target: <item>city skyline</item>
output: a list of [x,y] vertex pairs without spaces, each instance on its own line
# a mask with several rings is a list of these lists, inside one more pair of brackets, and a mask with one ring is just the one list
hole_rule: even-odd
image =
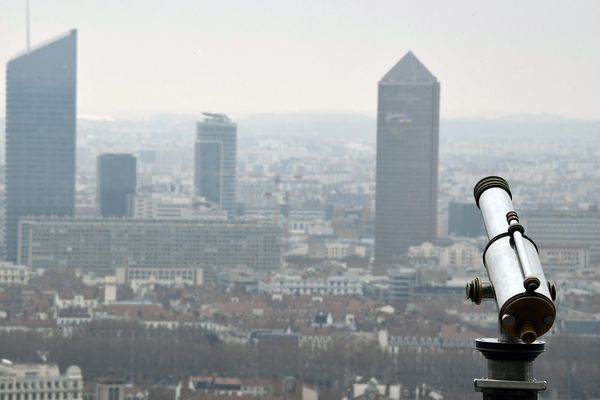
[[[440,65],[437,76],[445,82],[445,95],[453,101],[442,105],[441,115],[448,117],[494,117],[518,114],[551,114],[581,118],[600,118],[600,113],[594,103],[600,84],[595,78],[596,67],[600,62],[600,48],[594,41],[600,34],[595,18],[600,10],[598,2],[578,2],[575,6],[552,2],[504,3],[496,6],[467,0],[458,4],[379,2],[375,5],[357,3],[276,3],[266,0],[250,5],[237,1],[226,5],[184,1],[173,7],[167,2],[87,2],[85,6],[64,1],[48,3],[31,1],[31,36],[33,44],[73,27],[80,29],[80,115],[141,116],[163,113],[198,113],[202,109],[222,109],[236,116],[265,112],[309,111],[375,113],[372,77],[382,75],[398,56],[411,49],[417,50],[425,64]],[[25,48],[25,2],[15,1],[4,5],[0,34],[6,44],[0,50],[0,59],[6,60]]]
[[[7,60],[0,88],[6,83],[5,135],[0,141],[0,283],[0,400],[319,400],[471,399],[477,397],[522,395],[558,399],[600,399],[600,318],[600,109],[596,108],[600,59],[600,3],[544,1],[489,3],[472,0],[452,2],[273,0],[210,2],[206,0],[85,0],[15,0],[2,6],[0,16],[0,60]],[[498,307],[476,307],[485,297]],[[548,339],[548,351],[532,365]]]

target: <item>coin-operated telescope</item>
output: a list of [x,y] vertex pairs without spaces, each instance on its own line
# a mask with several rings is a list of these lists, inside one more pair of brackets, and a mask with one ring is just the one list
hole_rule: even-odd
[[546,389],[546,382],[532,379],[532,365],[534,360],[544,349],[544,342],[535,340],[552,328],[556,315],[556,308],[554,302],[556,295],[555,285],[546,280],[539,258],[536,245],[526,234],[512,203],[512,196],[508,183],[501,177],[491,176],[481,180],[475,185],[474,194],[475,200],[481,212],[489,240],[483,254],[483,259],[489,282],[484,281],[478,277],[472,280],[466,287],[466,297],[479,305],[483,299],[495,300],[498,307],[498,319],[501,335],[499,339],[476,339],[476,347],[488,361],[488,379],[475,379],[475,389],[483,393],[484,399],[537,399],[537,393]]

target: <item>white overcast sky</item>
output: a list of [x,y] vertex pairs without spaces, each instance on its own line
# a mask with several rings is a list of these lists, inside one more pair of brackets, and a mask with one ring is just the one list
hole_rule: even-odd
[[[264,112],[310,111],[375,113],[377,82],[408,50],[412,50],[442,83],[442,117],[493,117],[517,114],[555,114],[565,116],[600,119],[600,0],[524,1],[441,0],[437,1],[269,0],[210,1],[192,0],[30,0],[32,45],[73,28],[78,28],[78,114],[84,115],[145,116],[158,113],[198,113],[208,110],[236,115]],[[0,59],[3,64],[25,47],[25,0],[0,0]],[[0,89],[4,92],[5,72],[0,74]],[[0,115],[4,114],[5,98],[0,96]]]

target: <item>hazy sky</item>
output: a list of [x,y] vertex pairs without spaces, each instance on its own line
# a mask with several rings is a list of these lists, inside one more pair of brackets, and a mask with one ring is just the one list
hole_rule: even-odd
[[[333,111],[375,113],[377,82],[407,50],[412,50],[442,83],[442,117],[495,116],[545,113],[600,119],[600,1],[480,1],[407,1],[261,0],[227,1],[170,0],[30,0],[32,45],[73,28],[78,28],[78,114],[126,116],[142,116],[158,113],[199,113],[204,110],[240,115],[261,112],[306,111]],[[0,0],[0,58],[3,64],[25,47],[25,0]],[[0,115],[4,114],[5,98],[0,96]],[[5,75],[0,73],[0,88],[4,93]]]

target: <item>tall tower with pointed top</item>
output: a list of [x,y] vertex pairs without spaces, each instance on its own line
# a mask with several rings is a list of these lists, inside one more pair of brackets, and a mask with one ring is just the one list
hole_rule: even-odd
[[6,258],[16,262],[18,241],[19,219],[26,216],[70,216],[74,215],[75,193],[76,122],[76,53],[77,33],[75,29],[42,45],[30,48],[8,62],[6,72],[6,164],[5,168],[6,188],[5,224]]
[[434,240],[436,236],[438,174],[438,153],[440,86],[439,82],[415,56],[409,51],[378,83],[376,194],[375,244],[375,264],[376,272],[383,273],[393,264],[395,259],[406,252],[410,246]]

